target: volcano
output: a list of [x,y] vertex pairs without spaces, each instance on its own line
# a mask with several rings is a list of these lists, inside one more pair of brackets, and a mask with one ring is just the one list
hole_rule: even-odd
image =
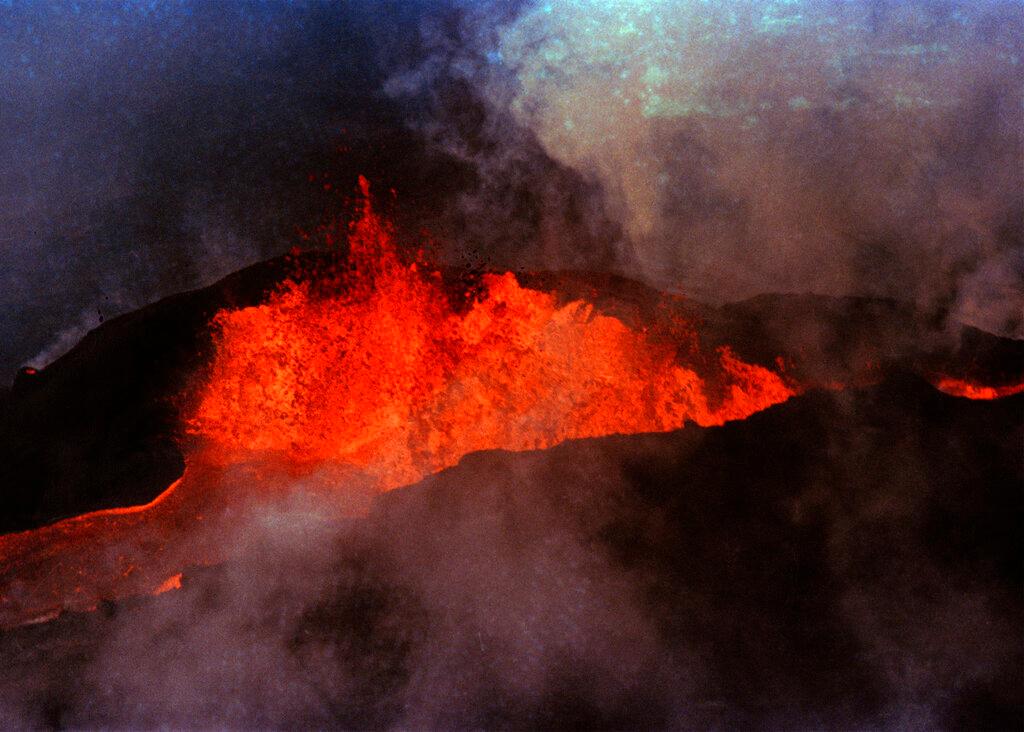
[[778,295],[713,307],[622,278],[586,272],[493,272],[435,267],[374,210],[367,181],[361,180],[361,209],[351,225],[325,231],[324,245],[249,267],[206,289],[177,295],[105,323],[51,366],[21,370],[0,407],[4,532],[0,537],[0,643],[6,687],[19,690],[0,713],[40,726],[614,727],[733,728],[1015,727],[1022,723],[1020,531],[1024,482],[1024,343],[938,320],[895,300]]

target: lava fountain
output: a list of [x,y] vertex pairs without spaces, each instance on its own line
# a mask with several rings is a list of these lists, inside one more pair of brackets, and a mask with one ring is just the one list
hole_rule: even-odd
[[182,569],[229,559],[232,532],[248,516],[300,484],[340,516],[359,514],[368,504],[357,497],[393,489],[453,465],[469,452],[493,449],[519,450],[545,448],[569,439],[678,429],[688,422],[709,426],[744,417],[790,398],[797,390],[781,373],[741,360],[727,346],[706,352],[692,324],[675,315],[637,328],[583,300],[562,301],[556,293],[527,288],[511,273],[481,275],[455,290],[418,257],[403,261],[391,226],[373,211],[367,182],[361,178],[362,210],[350,227],[348,255],[341,273],[301,273],[285,281],[258,306],[223,310],[212,319],[214,355],[182,402],[187,468],[183,477],[149,505],[78,516],[44,528],[0,537],[0,625],[11,625],[70,609],[90,609],[102,600],[165,591],[179,585]]
[[[457,306],[436,273],[419,262],[402,263],[388,227],[371,209],[366,180],[362,180],[364,208],[349,237],[351,270],[337,289],[319,293],[316,278],[288,282],[262,306],[222,312],[214,319],[216,354],[187,426],[220,462],[237,460],[240,452],[272,453],[294,465],[336,462],[357,467],[373,476],[382,491],[406,484],[454,464],[468,452],[492,449],[544,449],[567,439],[678,429],[688,420],[707,427],[743,417],[789,398],[795,392],[777,372],[741,361],[727,348],[702,355],[693,325],[678,319],[637,331],[581,300],[560,304],[555,294],[524,288],[511,273],[483,275],[471,293],[459,292]],[[693,354],[705,373],[680,359]]]

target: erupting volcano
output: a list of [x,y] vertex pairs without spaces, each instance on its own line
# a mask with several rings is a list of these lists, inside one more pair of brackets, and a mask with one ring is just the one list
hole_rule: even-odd
[[[212,356],[174,400],[183,410],[178,438],[185,448],[186,473],[149,504],[91,512],[39,529],[0,537],[0,620],[8,626],[52,616],[64,609],[90,610],[102,601],[178,588],[182,571],[229,560],[229,537],[260,507],[286,498],[297,481],[338,519],[365,514],[371,494],[410,485],[481,450],[541,450],[572,439],[676,430],[690,423],[706,427],[744,418],[798,394],[804,387],[785,372],[783,353],[775,355],[776,370],[739,359],[729,345],[704,346],[697,322],[681,313],[686,300],[663,296],[655,309],[617,317],[593,302],[521,284],[515,273],[466,273],[449,280],[416,254],[403,261],[392,226],[374,211],[367,179],[359,178],[361,206],[342,245],[328,229],[329,256],[310,265],[292,264],[286,278],[254,306],[221,309],[211,320]],[[956,396],[988,400],[1021,392],[1018,386],[988,386],[940,376],[936,388]],[[875,362],[868,358],[865,372],[871,377]]]
[[[186,473],[151,504],[76,517],[46,528],[0,538],[7,590],[0,595],[0,618],[8,624],[47,616],[60,608],[91,609],[100,600],[165,589],[187,567],[224,561],[217,533],[229,534],[233,501],[259,504],[268,471],[335,481],[334,492],[394,489],[456,464],[467,453],[490,449],[539,450],[573,438],[669,431],[693,422],[704,427],[744,418],[797,393],[780,373],[738,359],[726,345],[710,351],[703,350],[695,325],[669,313],[659,321],[633,327],[579,299],[560,302],[558,294],[523,287],[512,273],[480,275],[456,291],[423,261],[401,262],[391,227],[372,210],[369,184],[361,177],[362,214],[351,224],[348,251],[340,272],[296,272],[257,306],[223,310],[212,319],[214,356],[182,401],[188,403]],[[238,483],[223,477],[233,466],[244,466],[252,496],[242,497],[226,486]],[[183,545],[177,535],[184,525],[202,521],[204,540]],[[333,495],[324,487],[321,500],[337,500],[339,516],[351,510],[351,497]],[[183,536],[195,537],[193,526],[185,526]]]
[[567,439],[677,429],[689,421],[706,426],[744,417],[788,398],[795,392],[778,373],[739,360],[727,347],[703,354],[693,324],[682,321],[640,324],[636,330],[582,300],[559,302],[559,295],[523,287],[512,273],[483,275],[466,291],[447,293],[440,274],[421,262],[401,263],[388,226],[372,211],[367,181],[361,180],[364,208],[349,237],[348,271],[324,290],[313,277],[288,282],[262,306],[222,312],[214,320],[216,354],[189,421],[189,430],[229,461],[240,451],[277,453],[294,466],[335,462],[364,471],[385,491],[455,464],[468,452],[491,449],[523,450],[549,447]]
[[[790,454],[779,464],[751,468],[765,493],[750,502],[771,501],[773,473],[781,470],[794,489],[835,467],[802,468],[821,449],[805,431],[821,411],[827,421],[864,420],[853,442],[868,440],[883,461],[905,407],[881,407],[871,389],[895,389],[896,401],[956,397],[955,402],[1011,401],[1020,391],[1016,344],[967,330],[955,351],[944,345],[923,349],[905,335],[904,314],[883,303],[851,301],[837,312],[855,326],[842,340],[809,342],[793,334],[793,322],[828,322],[830,302],[787,300],[717,310],[632,284],[584,274],[475,272],[431,267],[422,254],[397,244],[395,228],[374,211],[367,180],[359,178],[360,208],[342,237],[335,226],[324,230],[328,248],[278,259],[264,276],[242,278],[268,283],[244,297],[250,286],[216,285],[212,302],[230,300],[201,321],[201,357],[170,368],[179,389],[158,399],[175,414],[174,427],[156,439],[170,441],[183,456],[184,474],[149,502],[97,510],[0,537],[0,625],[8,629],[48,627],[64,618],[150,597],[190,597],[189,577],[257,559],[268,551],[261,536],[291,537],[289,525],[304,524],[301,557],[327,536],[355,531],[348,553],[369,542],[402,567],[423,552],[447,556],[434,537],[406,524],[438,501],[455,503],[442,523],[467,514],[486,521],[495,499],[486,481],[497,480],[514,515],[523,500],[588,514],[587,504],[635,500],[603,496],[599,478],[569,495],[552,478],[528,478],[524,497],[513,499],[517,474],[537,467],[485,468],[487,478],[475,478],[470,454],[588,454],[649,453],[654,466],[663,462],[662,450],[640,440],[630,449],[592,442],[656,433],[691,435],[667,454],[694,454],[696,482],[733,474],[732,456],[757,454],[759,440],[775,443],[765,455]],[[711,447],[722,439],[703,430],[743,421],[767,409],[780,429],[753,423],[738,447]],[[29,401],[61,388],[60,377],[23,369],[16,397]],[[409,487],[428,479],[454,485],[442,499]],[[732,500],[733,484],[716,487],[714,499],[686,521]],[[642,532],[678,531],[654,526],[632,528],[629,543],[649,541]],[[525,521],[531,532],[547,531],[529,513],[507,521]],[[870,390],[842,407],[843,389]],[[722,465],[700,467],[701,455],[722,457]],[[825,443],[844,444],[850,440],[842,428]],[[799,401],[789,416],[768,408]],[[1007,500],[998,477],[992,501]],[[953,426],[978,419],[967,409]],[[891,380],[910,369],[916,381]],[[289,622],[321,624],[304,614]],[[1005,422],[1013,407],[991,417]],[[619,466],[627,478],[639,468]]]
[[1024,729],[1024,315],[1021,91],[1024,21],[1020,0],[645,0],[359,0],[128,2],[0,4],[0,715],[0,729],[940,729]]

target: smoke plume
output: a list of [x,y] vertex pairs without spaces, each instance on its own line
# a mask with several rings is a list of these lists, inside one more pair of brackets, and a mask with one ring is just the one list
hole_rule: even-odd
[[[462,45],[430,32],[436,51],[429,64],[391,81],[393,94],[427,87],[435,99],[449,92],[455,79],[473,88],[490,115],[480,128],[490,145],[473,147],[450,122],[433,131],[442,144],[477,161],[483,181],[465,205],[472,208],[493,195],[495,177],[515,177],[530,139],[600,194],[587,217],[600,210],[623,229],[613,245],[615,267],[657,285],[711,301],[737,300],[767,291],[896,297],[1002,334],[1023,335],[1024,237],[1021,69],[1024,7],[1018,2],[765,1],[761,0],[612,2],[608,0],[554,0],[530,3],[503,23],[491,7],[468,7],[462,17]],[[579,262],[581,237],[562,230],[562,264]]]
[[950,1],[815,0],[465,2],[410,2],[75,5],[0,5],[0,135],[0,250],[4,287],[0,288],[0,370],[51,361],[96,323],[169,294],[208,283],[241,266],[285,251],[341,208],[359,173],[398,193],[398,210],[415,231],[428,226],[447,260],[471,266],[613,270],[716,303],[776,291],[893,296],[1002,334],[1020,335],[1024,280],[1021,68],[1024,8],[1017,0]]

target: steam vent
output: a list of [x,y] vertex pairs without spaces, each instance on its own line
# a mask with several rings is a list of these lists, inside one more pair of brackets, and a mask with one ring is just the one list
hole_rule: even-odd
[[823,730],[1020,730],[1024,719],[1024,0],[126,0],[120,3],[0,2],[0,729]]

